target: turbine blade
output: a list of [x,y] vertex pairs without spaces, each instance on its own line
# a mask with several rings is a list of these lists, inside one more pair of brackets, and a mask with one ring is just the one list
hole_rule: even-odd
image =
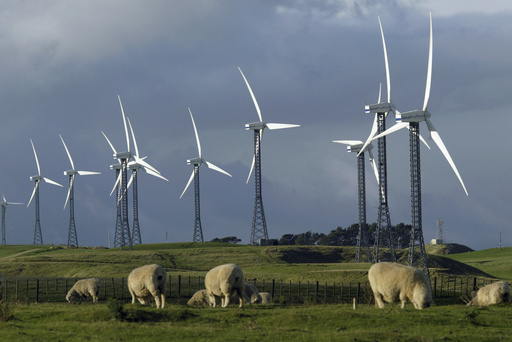
[[273,123],[267,123],[266,126],[268,128],[271,130],[278,129],[283,129],[287,128],[300,127],[300,125],[295,124],[291,124]]
[[399,122],[401,123],[396,123],[395,125],[383,132],[375,136],[372,140],[376,140],[377,139],[385,136],[401,129],[409,126],[409,123],[405,122]]
[[136,141],[133,129],[130,121],[129,118],[127,118],[131,133],[135,150],[135,156],[137,156],[138,158],[139,154],[138,147]]
[[368,149],[369,159],[370,163],[377,181],[377,184],[380,184],[379,177],[378,169],[377,168],[374,158],[373,154],[370,149],[369,151]]
[[386,45],[382,26],[381,21],[379,16],[378,18],[381,32],[383,47],[385,63],[386,72],[387,90],[388,102],[391,102],[391,94],[390,81],[390,77],[388,59]]
[[69,159],[73,170],[75,169],[73,161],[69,151],[61,135],[59,133],[59,136],[64,146]]
[[164,177],[159,173],[158,173],[151,169],[143,168],[143,170],[147,173],[151,175],[162,179],[166,181],[170,181],[168,179]]
[[44,177],[42,179],[47,183],[55,185],[61,187],[62,187],[64,186],[48,178]]
[[112,195],[120,183],[122,178],[122,171],[121,169],[117,178],[113,188],[110,194],[110,196]]
[[358,140],[333,140],[334,143],[339,143],[349,145],[351,146],[359,144],[363,144],[363,142]]
[[377,132],[378,128],[378,114],[375,114],[374,119],[371,130],[370,134],[363,146],[357,156],[358,156],[365,151],[366,148],[370,143],[373,138]]
[[143,159],[136,157],[135,158],[135,162],[143,166],[144,168],[149,169],[150,169],[155,172],[159,174],[161,173],[158,170],[148,163]]
[[104,132],[103,131],[101,132],[107,141],[114,153],[115,154],[117,154],[117,152],[112,144]]
[[253,157],[251,166],[250,171],[248,177],[246,181],[246,185],[248,183],[254,168],[255,162],[255,154]]
[[124,111],[121,100],[119,95],[118,96],[119,101],[120,105],[120,106],[122,113],[123,120],[125,132],[127,144],[127,151],[130,152],[130,147],[128,130],[127,126],[126,119]]
[[192,114],[190,108],[188,108],[190,115],[190,116],[192,120],[194,130],[197,143],[198,150],[199,156],[199,158],[202,158],[202,155],[201,146],[197,130],[195,122]]
[[39,185],[40,181],[36,181],[32,194],[28,203],[27,206],[28,207],[30,206],[31,202],[33,199]]
[[70,184],[67,195],[64,207],[63,209],[65,209],[69,200],[70,196],[74,183],[75,175],[72,175]]
[[244,80],[252,98],[254,104],[260,120],[260,122],[263,122],[260,108],[255,97],[253,92],[249,84],[240,67],[238,67],[239,70]]
[[378,99],[377,103],[380,103],[381,101],[381,97],[382,83],[379,83],[379,92]]
[[429,149],[431,149],[427,142],[426,141],[421,135],[420,133],[419,137],[421,141],[422,142],[423,142],[425,146]]
[[88,175],[92,175],[101,174],[101,172],[85,171],[77,171],[78,174],[82,176]]
[[427,126],[429,131],[432,138],[439,148],[452,168],[463,188],[466,194],[467,195],[469,194],[468,193],[460,175],[450,155],[441,138],[439,134],[432,123],[429,119],[426,119]]
[[188,182],[187,183],[187,184],[185,188],[180,197],[181,199],[190,185],[195,175],[195,168],[194,166],[194,170],[193,170]]
[[207,161],[205,161],[205,163],[207,166],[207,167],[224,174],[230,177],[232,177],[231,174],[230,174],[219,167]]
[[425,95],[423,107],[423,111],[427,111],[428,104],[430,93],[431,85],[432,69],[433,47],[433,40],[432,19],[432,15],[430,12],[430,32],[429,51],[428,68],[427,73],[427,77]]
[[41,175],[39,162],[38,159],[37,155],[32,139],[30,139],[34,154],[37,166],[38,171],[38,175]]

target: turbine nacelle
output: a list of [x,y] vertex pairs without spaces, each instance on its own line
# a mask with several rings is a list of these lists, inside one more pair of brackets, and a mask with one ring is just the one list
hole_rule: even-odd
[[114,153],[113,155],[113,159],[120,159],[120,160],[124,159],[128,160],[133,157],[134,154],[132,152],[128,151],[129,152],[124,152]]
[[248,130],[261,130],[267,127],[267,125],[263,122],[257,121],[259,122],[248,123],[250,124],[245,124],[245,129]]
[[202,158],[191,158],[193,159],[188,159],[187,161],[187,165],[199,165],[205,163],[204,159]]
[[[364,145],[364,143],[359,143],[361,144],[352,145],[348,145],[347,148],[347,152],[354,152],[359,153],[363,147]],[[369,151],[373,149],[373,145],[371,144],[370,144],[365,147],[365,151]]]
[[384,103],[379,103],[365,106],[365,111],[367,114],[372,113],[383,113],[394,112],[396,108],[396,107],[393,103],[387,102],[382,102]]
[[425,121],[431,117],[431,116],[430,112],[422,110],[413,110],[415,111],[411,111],[400,113],[397,112],[396,119],[396,123],[403,122],[421,122]]
[[34,175],[36,176],[31,176],[30,179],[32,181],[39,181],[43,180],[43,177],[39,175]]

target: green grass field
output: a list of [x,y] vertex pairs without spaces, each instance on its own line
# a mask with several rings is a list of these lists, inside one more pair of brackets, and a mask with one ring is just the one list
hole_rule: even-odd
[[13,306],[14,319],[0,323],[0,339],[7,341],[144,341],[164,340],[185,341],[435,341],[443,340],[460,341],[512,340],[512,331],[509,325],[512,318],[512,307],[502,305],[483,308],[460,306],[435,306],[425,310],[415,310],[410,306],[403,310],[395,306],[382,309],[361,305],[355,310],[349,305],[277,306],[276,305],[220,308],[191,308],[173,305],[160,310],[129,304],[124,305],[125,321],[114,320],[107,304],[87,305],[48,304]]
[[[449,304],[441,299],[431,309],[415,310],[410,303],[405,310],[389,305],[383,310],[374,308],[373,303],[361,304],[355,311],[350,304],[294,305],[285,302],[267,305],[247,305],[242,309],[232,305],[228,308],[190,307],[169,302],[164,310],[124,302],[124,321],[116,320],[107,300],[96,304],[71,305],[62,303],[14,303],[0,304],[0,340],[33,341],[89,341],[110,340],[114,341],[167,339],[185,341],[409,341],[469,341],[512,340],[512,333],[509,327],[512,316],[512,307],[504,304],[490,307],[478,308]],[[274,246],[264,247],[211,243],[176,243],[135,246],[133,251],[89,248],[68,249],[61,246],[0,246],[0,272],[7,277],[126,277],[135,266],[151,263],[158,263],[165,267],[171,276],[204,276],[209,269],[219,264],[234,262],[240,265],[248,279],[275,279],[279,281],[313,281],[342,283],[366,281],[369,263],[353,263],[355,250],[351,247],[302,246]],[[512,271],[510,266],[511,248],[497,249],[447,255],[436,246],[436,255],[431,255],[433,266],[430,272],[444,274],[446,278],[451,274],[482,276],[489,275],[503,279],[512,279]],[[11,312],[12,318],[2,322]]]

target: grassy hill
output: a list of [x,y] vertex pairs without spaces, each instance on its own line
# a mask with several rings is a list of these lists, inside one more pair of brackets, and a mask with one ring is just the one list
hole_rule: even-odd
[[[204,276],[209,269],[224,263],[237,263],[243,268],[247,279],[273,279],[280,281],[358,282],[367,280],[367,271],[371,264],[366,262],[354,263],[356,247],[314,246],[271,246],[263,247],[217,243],[167,243],[135,246],[132,251],[126,250],[98,248],[68,248],[61,246],[0,246],[0,272],[8,276],[93,277],[126,277],[133,268],[145,264],[157,263],[165,267],[171,276],[176,273],[185,276]],[[507,258],[512,257],[512,249],[504,249],[498,254],[493,250],[446,255],[461,248],[447,245],[437,245],[435,254],[429,254],[431,274],[444,273],[469,276],[494,277],[512,280],[512,271],[508,267]],[[400,263],[407,263],[407,250],[402,250],[397,252]],[[386,251],[382,249],[384,257]]]

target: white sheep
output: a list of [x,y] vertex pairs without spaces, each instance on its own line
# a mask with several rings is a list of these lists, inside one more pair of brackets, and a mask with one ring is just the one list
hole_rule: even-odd
[[70,303],[73,303],[78,297],[80,305],[83,299],[87,300],[87,297],[92,297],[93,303],[97,303],[100,290],[101,283],[100,279],[94,278],[90,278],[86,279],[78,280],[68,292],[66,296],[66,300]]
[[235,264],[226,264],[215,267],[208,272],[205,277],[205,284],[211,305],[215,308],[218,304],[218,299],[220,298],[222,307],[227,307],[234,293],[238,294],[239,306],[243,308],[245,287],[244,275],[240,267]]
[[261,298],[261,303],[264,304],[268,304],[272,302],[272,297],[270,293],[266,292],[260,292],[259,294]]
[[188,306],[206,306],[210,305],[210,303],[209,298],[207,294],[206,289],[202,289],[202,290],[197,291],[190,299],[187,303]]
[[510,292],[510,288],[508,284],[502,281],[490,284],[489,284],[481,288],[477,291],[472,291],[472,299],[466,305],[485,306],[493,304],[506,303],[511,302]]
[[128,287],[132,297],[132,304],[134,304],[136,299],[143,305],[149,305],[152,297],[154,298],[157,308],[165,308],[165,289],[167,278],[167,274],[164,268],[155,264],[151,265],[146,265],[132,270],[128,278]]
[[376,304],[380,309],[385,307],[384,301],[391,303],[401,300],[401,309],[405,308],[407,300],[411,301],[416,309],[422,309],[430,307],[432,301],[431,290],[426,276],[423,272],[416,268],[395,263],[385,262],[380,262],[371,266],[368,273],[369,280],[375,299]]
[[251,304],[254,304],[261,303],[261,297],[255,285],[249,283],[245,283],[245,293],[247,296]]

